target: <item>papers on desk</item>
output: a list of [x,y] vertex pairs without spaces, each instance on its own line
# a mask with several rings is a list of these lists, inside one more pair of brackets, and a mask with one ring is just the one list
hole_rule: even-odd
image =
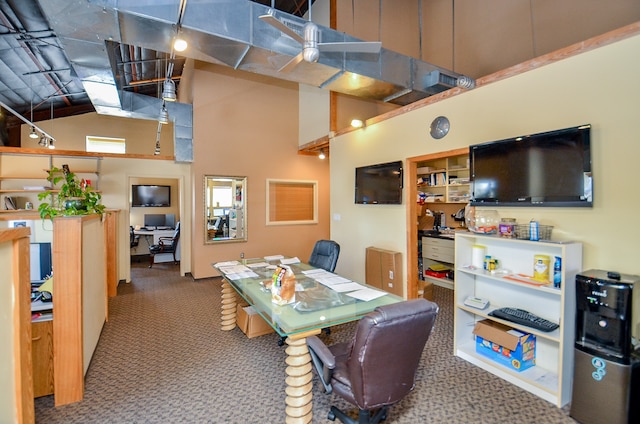
[[258,268],[269,267],[270,265],[269,263],[265,262],[259,262],[255,263],[247,264],[248,267],[253,269],[254,268]]
[[284,258],[280,260],[281,264],[285,265],[294,264],[300,263],[300,259],[296,257],[292,257],[294,258]]
[[273,261],[282,259],[285,257],[282,255],[273,255],[269,256],[265,256],[264,259],[267,261]]
[[312,278],[319,283],[337,292],[344,293],[347,295],[360,300],[367,301],[372,300],[388,294],[385,292],[369,288],[361,284],[352,281],[346,278],[322,269],[311,269],[313,270],[302,271],[307,277]]
[[219,262],[215,264],[214,263],[214,267],[218,268],[222,267],[226,267],[235,265],[239,265],[239,262],[234,260],[234,261]]
[[226,278],[233,280],[237,280],[245,278],[251,278],[260,277],[256,273],[246,266],[242,265],[235,263],[237,264],[231,264],[224,266],[217,266],[219,270],[223,273]]
[[360,300],[367,301],[373,300],[377,298],[381,297],[387,294],[387,293],[373,289],[364,287],[360,290],[350,292],[345,295],[350,296]]

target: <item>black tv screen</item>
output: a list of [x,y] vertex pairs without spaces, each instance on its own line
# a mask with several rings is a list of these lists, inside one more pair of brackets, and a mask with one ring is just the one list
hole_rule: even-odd
[[394,162],[384,163],[356,168],[355,173],[355,204],[402,204],[402,190],[403,186],[402,179],[402,161],[396,161]]
[[162,185],[132,185],[132,207],[169,207],[171,204],[171,193],[170,186]]
[[590,124],[575,127],[470,146],[470,159],[472,194],[471,204],[477,206],[558,206],[562,207],[585,206],[592,206],[593,200],[590,137]]

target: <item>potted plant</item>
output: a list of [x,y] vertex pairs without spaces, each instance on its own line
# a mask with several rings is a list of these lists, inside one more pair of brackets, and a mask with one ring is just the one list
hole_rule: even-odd
[[[103,214],[105,206],[100,204],[101,194],[95,191],[77,178],[75,174],[70,171],[68,165],[64,164],[61,169],[54,167],[50,170],[47,180],[52,183],[52,187],[48,190],[38,194],[38,199],[42,201],[48,197],[51,202],[44,202],[39,205],[38,210],[42,219],[52,219],[58,216],[67,216],[97,214]],[[63,183],[58,186],[61,181]]]

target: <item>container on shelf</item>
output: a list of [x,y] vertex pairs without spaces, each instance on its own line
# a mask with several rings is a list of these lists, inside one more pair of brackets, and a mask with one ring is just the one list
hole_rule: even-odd
[[[516,224],[515,229],[516,238],[529,240],[531,239],[530,232],[530,224],[529,223],[525,224]],[[538,224],[538,236],[539,240],[551,240],[551,234],[554,226],[546,225],[542,225]]]

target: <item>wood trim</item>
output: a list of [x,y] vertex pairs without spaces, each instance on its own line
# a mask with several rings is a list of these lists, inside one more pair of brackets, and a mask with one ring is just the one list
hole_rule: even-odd
[[99,153],[70,150],[52,150],[48,149],[28,148],[14,147],[0,146],[0,154],[23,154],[47,156],[62,156],[85,157],[92,157],[100,159],[105,157],[123,159],[135,159],[158,160],[175,160],[175,156],[157,155],[127,154]]
[[117,226],[119,211],[108,211],[105,215],[105,224],[104,228],[105,232],[106,269],[107,294],[106,299],[107,301],[105,306],[106,316],[108,322],[108,298],[113,297],[117,295],[118,278],[117,267]]
[[56,273],[55,277],[56,281],[53,328],[54,342],[54,379],[55,407],[82,400],[84,391],[83,358],[82,281],[82,218],[74,217],[54,218],[53,251],[53,268]]
[[2,232],[0,241],[8,240],[8,236],[13,239],[13,275],[12,279],[13,291],[16,295],[15,306],[13,312],[13,337],[15,368],[14,367],[16,411],[17,423],[35,423],[33,391],[31,328],[31,309],[30,298],[29,269],[30,229],[26,228],[18,229],[10,229]]

